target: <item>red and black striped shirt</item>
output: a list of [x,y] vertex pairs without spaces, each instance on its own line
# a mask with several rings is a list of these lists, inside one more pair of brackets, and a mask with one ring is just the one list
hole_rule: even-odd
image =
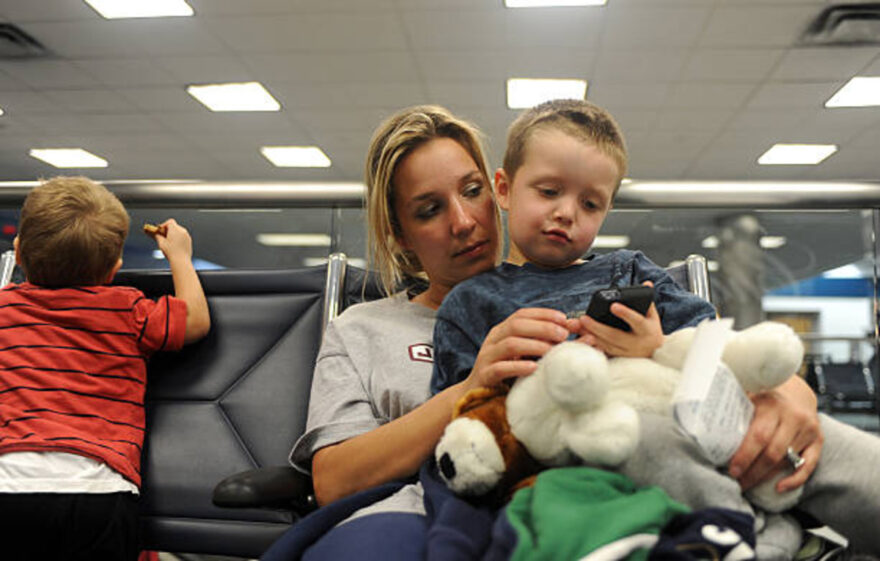
[[0,453],[19,451],[51,451],[76,453],[102,461],[134,483],[140,485],[140,459],[144,436],[144,394],[146,379],[146,358],[156,351],[180,349],[183,345],[186,322],[186,303],[169,295],[153,301],[134,288],[102,286],[49,289],[26,283],[0,289]]

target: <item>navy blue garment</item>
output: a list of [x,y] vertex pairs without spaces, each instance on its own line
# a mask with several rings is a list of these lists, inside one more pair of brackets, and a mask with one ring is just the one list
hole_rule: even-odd
[[[493,526],[500,511],[481,502],[472,503],[454,494],[443,482],[438,473],[435,460],[431,458],[421,468],[419,478],[424,490],[424,497],[428,526],[425,559],[429,561],[469,561],[481,559],[489,547],[493,534]],[[507,537],[515,540],[515,534]]]
[[711,304],[680,287],[665,270],[652,262],[640,251],[618,250],[608,254],[590,256],[585,262],[560,269],[547,270],[528,263],[522,266],[505,263],[493,270],[473,277],[456,285],[445,298],[438,312],[434,333],[434,368],[431,383],[431,392],[436,393],[466,378],[470,372],[483,341],[491,328],[519,309],[529,307],[544,307],[559,310],[568,314],[585,312],[594,293],[611,285],[622,286],[638,285],[647,280],[654,282],[655,300],[664,333],[670,333],[680,328],[695,325],[705,318],[713,318],[717,315]]
[[[308,548],[319,542],[329,542],[317,548],[316,556],[310,559],[323,559],[317,555],[322,551],[327,551],[335,555],[340,555],[332,542],[341,541],[338,547],[345,548],[351,538],[344,535],[331,536],[337,529],[339,534],[344,534],[341,530],[360,519],[354,520],[334,529],[336,525],[346,519],[356,511],[385,498],[396,492],[404,486],[405,482],[391,482],[349,496],[322,507],[315,511],[296,523],[275,542],[269,548],[261,557],[261,561],[291,561],[300,559]],[[376,525],[365,531],[381,533],[381,524],[388,523],[381,514],[364,516],[363,521],[369,520]],[[374,557],[369,557],[362,546],[351,559],[377,560],[386,559],[381,551]],[[413,514],[408,514],[420,520],[423,534],[423,517]],[[354,531],[363,531],[363,523],[357,526]],[[345,559],[345,557],[332,556],[325,559]],[[414,528],[408,523],[407,528]]]
[[737,550],[733,558],[740,560],[755,559],[755,547],[754,518],[749,514],[722,508],[707,508],[676,516],[662,529],[658,541],[649,553],[648,561],[687,561],[707,559],[723,559],[734,550]]

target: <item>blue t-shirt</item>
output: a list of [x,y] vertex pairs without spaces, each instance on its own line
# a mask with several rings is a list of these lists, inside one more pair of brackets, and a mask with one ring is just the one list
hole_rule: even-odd
[[717,316],[713,306],[700,297],[680,287],[665,270],[651,261],[640,251],[618,250],[608,254],[590,256],[583,263],[560,269],[544,269],[528,263],[522,266],[504,263],[495,269],[459,283],[446,297],[438,312],[434,332],[434,366],[430,389],[436,393],[466,378],[469,374],[483,341],[491,328],[519,309],[529,307],[547,307],[567,313],[586,310],[593,293],[613,285],[621,286],[638,285],[647,280],[654,282],[655,302],[665,334],[684,327],[695,325],[704,319]]

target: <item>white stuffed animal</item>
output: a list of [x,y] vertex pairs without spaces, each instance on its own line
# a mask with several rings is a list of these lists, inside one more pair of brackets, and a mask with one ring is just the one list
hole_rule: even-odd
[[[534,459],[547,467],[582,463],[607,467],[618,466],[633,454],[639,439],[639,411],[671,415],[673,394],[680,380],[683,363],[694,337],[695,328],[686,328],[671,334],[651,358],[608,358],[601,352],[585,344],[570,342],[557,345],[542,358],[534,374],[516,381],[506,399],[506,413],[510,431]],[[775,322],[764,322],[731,334],[721,358],[748,392],[758,392],[776,387],[786,381],[799,368],[803,355],[803,344],[789,326]],[[447,466],[462,454],[490,457],[492,442],[482,438],[478,444],[472,441],[473,426],[453,420],[448,426],[436,449],[438,461],[444,455]],[[797,502],[801,488],[781,495],[774,489],[781,475],[749,492],[749,498],[764,509],[777,512],[788,508]],[[444,476],[449,487],[461,494],[473,494],[471,490],[491,488],[495,482],[482,479],[499,477],[496,469],[470,473],[473,469],[458,465],[453,478]]]

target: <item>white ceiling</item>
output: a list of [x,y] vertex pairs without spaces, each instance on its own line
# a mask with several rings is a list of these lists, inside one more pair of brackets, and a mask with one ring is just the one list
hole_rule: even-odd
[[[110,161],[109,168],[86,171],[96,179],[148,179],[167,178],[359,181],[370,132],[383,117],[405,104],[440,103],[477,122],[489,136],[492,165],[499,163],[506,127],[516,114],[504,105],[505,80],[510,77],[589,79],[588,98],[611,110],[623,126],[631,151],[631,177],[639,179],[880,179],[880,108],[823,109],[824,102],[853,75],[880,75],[880,46],[849,48],[804,48],[796,45],[809,20],[827,4],[821,0],[612,0],[603,8],[506,9],[499,0],[189,0],[197,15],[187,18],[104,20],[81,0],[0,0],[0,19],[16,24],[46,46],[53,55],[40,59],[0,59],[0,147],[0,180],[29,180],[59,171],[26,155],[31,147],[82,147]],[[284,107],[278,113],[212,113],[183,91],[188,83],[260,80]],[[757,166],[757,158],[775,142],[838,143],[840,151],[818,166]],[[316,144],[334,161],[330,169],[276,169],[259,154],[260,145]]]

